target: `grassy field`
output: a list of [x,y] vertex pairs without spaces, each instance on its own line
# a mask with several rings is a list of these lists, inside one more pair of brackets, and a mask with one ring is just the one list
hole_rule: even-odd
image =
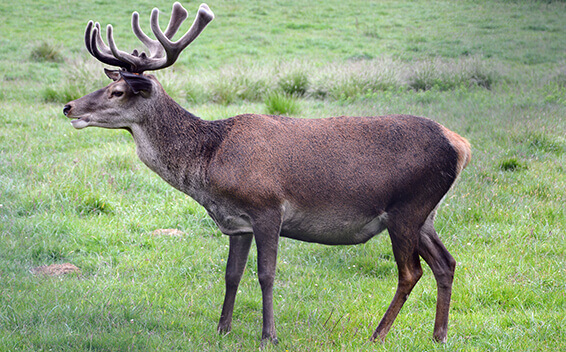
[[[437,288],[428,267],[398,317],[385,343],[374,344],[367,341],[392,299],[398,277],[388,236],[384,233],[364,245],[332,247],[281,239],[275,293],[275,313],[280,344],[265,348],[269,351],[496,351],[566,351],[566,4],[562,1],[338,1],[251,2],[221,0],[208,2],[217,17],[172,68],[156,73],[168,92],[191,112],[209,120],[247,112],[280,113],[309,118],[342,115],[414,114],[430,117],[471,140],[474,159],[439,209],[436,225],[440,236],[457,261],[448,342],[442,346],[431,341]],[[131,137],[126,132],[95,129],[75,131],[62,113],[64,103],[107,84],[100,65],[83,49],[83,29],[89,19],[113,24],[118,47],[130,50],[139,45],[129,27],[131,12],[137,10],[146,29],[151,9],[156,5],[165,13],[160,17],[165,27],[172,2],[163,1],[25,1],[0,3],[0,336],[0,351],[150,351],[154,350],[221,351],[258,350],[261,331],[261,295],[256,273],[256,255],[253,249],[237,300],[232,333],[222,336],[215,333],[224,293],[223,277],[228,243],[197,203],[168,186],[137,159]],[[35,267],[63,263],[77,265],[81,273],[50,277],[32,274]],[[174,236],[154,232],[160,229],[179,229]],[[200,3],[183,3],[192,15]]]

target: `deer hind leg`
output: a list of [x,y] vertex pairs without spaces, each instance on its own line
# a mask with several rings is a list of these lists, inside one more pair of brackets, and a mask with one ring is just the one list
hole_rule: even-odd
[[253,237],[252,233],[247,235],[231,236],[230,238],[229,257],[228,257],[225,277],[226,291],[223,307],[217,330],[221,333],[226,333],[230,331],[235,300],[236,295],[240,281],[244,271]]
[[419,255],[425,260],[432,270],[437,282],[437,301],[436,314],[433,337],[440,342],[446,342],[447,336],[449,309],[451,297],[452,287],[456,263],[454,259],[450,254],[439,238],[433,226],[434,216],[433,212],[422,227],[420,231],[420,237],[418,249]]
[[456,262],[450,254],[438,236],[434,228],[434,211],[428,218],[421,229],[420,233],[419,248],[418,246],[419,254],[431,268],[436,280],[438,295],[436,302],[436,317],[434,323],[434,331],[433,335],[435,340],[441,342],[446,342],[448,331],[448,315],[450,307],[450,298],[452,295],[452,283],[454,280],[454,272],[456,268]]
[[396,292],[392,301],[386,312],[375,331],[371,337],[371,341],[379,340],[384,340],[394,321],[410,293],[422,275],[423,272],[420,263],[419,255],[417,250],[418,242],[418,229],[413,229],[389,225],[388,230],[391,238],[394,256],[398,267],[398,284]]

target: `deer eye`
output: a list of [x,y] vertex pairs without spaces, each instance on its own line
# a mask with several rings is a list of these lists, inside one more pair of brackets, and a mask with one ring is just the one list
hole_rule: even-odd
[[120,91],[114,91],[112,92],[111,93],[111,97],[119,97],[123,96],[124,92]]

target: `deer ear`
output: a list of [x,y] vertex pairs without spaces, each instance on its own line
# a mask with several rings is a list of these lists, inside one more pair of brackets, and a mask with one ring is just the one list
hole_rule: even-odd
[[152,81],[148,77],[141,74],[135,74],[127,72],[121,71],[119,73],[132,90],[133,94],[140,94],[138,93],[146,94],[150,93],[152,88]]
[[104,67],[104,71],[107,76],[114,81],[116,81],[121,78],[119,71],[117,70],[109,70],[105,68]]

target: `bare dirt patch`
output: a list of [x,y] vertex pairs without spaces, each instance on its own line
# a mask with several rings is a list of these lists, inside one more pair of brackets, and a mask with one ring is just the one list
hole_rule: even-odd
[[74,265],[70,263],[64,263],[62,264],[54,264],[46,266],[41,266],[31,269],[31,271],[34,275],[57,276],[74,273],[80,273],[80,269]]
[[165,236],[180,237],[185,235],[185,233],[177,229],[156,229],[158,230],[154,230],[152,233],[153,236]]

